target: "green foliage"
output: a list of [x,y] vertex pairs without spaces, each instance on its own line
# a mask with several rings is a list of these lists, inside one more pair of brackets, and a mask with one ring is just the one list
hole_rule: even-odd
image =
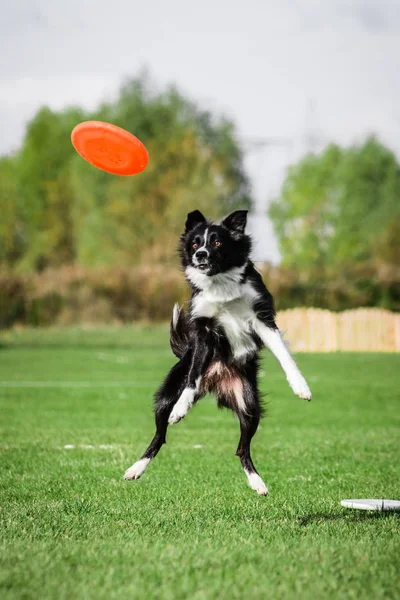
[[361,147],[341,148],[332,144],[320,155],[310,154],[297,164],[289,168],[280,197],[271,205],[270,212],[278,237],[284,265],[304,272],[330,276],[350,267],[357,262],[375,261],[395,264],[399,257],[400,209],[400,168],[394,155],[374,138],[370,138]]
[[2,599],[131,599],[184,600],[255,599],[393,599],[399,597],[400,543],[400,520],[397,515],[369,513],[341,508],[340,499],[357,497],[398,498],[400,477],[398,387],[399,355],[302,355],[297,358],[315,394],[310,404],[294,397],[276,360],[266,353],[259,385],[268,398],[268,414],[253,440],[254,463],[270,488],[267,499],[250,490],[235,451],[239,437],[239,424],[227,411],[218,411],[210,397],[199,401],[182,423],[169,428],[166,445],[139,481],[125,482],[122,473],[144,450],[154,432],[151,395],[174,360],[168,348],[168,327],[134,327],[120,328],[11,331],[0,337],[0,433],[1,437],[0,516],[2,523],[0,590]]
[[[0,263],[3,285],[0,295],[0,320],[3,325],[19,322],[52,323],[69,314],[71,322],[92,317],[83,305],[96,306],[96,321],[129,320],[131,312],[127,310],[119,279],[111,276],[113,269],[133,266],[139,269],[127,285],[136,313],[146,318],[167,318],[167,308],[159,305],[162,294],[148,286],[149,270],[144,276],[140,270],[143,263],[176,268],[176,245],[187,213],[196,206],[215,219],[237,208],[251,205],[248,181],[244,172],[242,151],[236,139],[233,123],[202,109],[186,98],[173,85],[159,92],[145,72],[122,86],[116,101],[104,103],[91,113],[71,107],[57,113],[43,106],[28,125],[21,149],[14,155],[0,158]],[[269,269],[267,283],[276,294],[279,308],[303,305],[341,310],[357,306],[378,306],[400,310],[400,219],[400,169],[393,154],[375,139],[370,137],[363,145],[346,148],[331,144],[321,155],[309,155],[289,169],[279,199],[272,203],[270,212],[278,237],[283,260],[282,269]],[[70,141],[70,132],[76,124],[88,118],[112,122],[136,134],[148,148],[151,160],[146,170],[136,177],[118,177],[102,172],[88,164],[75,152]],[[171,300],[181,298],[183,281],[178,282],[165,271],[165,277],[157,274],[168,288]],[[64,266],[84,267],[86,280],[73,281],[77,271],[71,271],[71,290],[65,282]],[[81,289],[79,302],[73,302],[73,286]],[[43,279],[31,279],[29,274],[47,271]],[[101,294],[97,281],[102,275],[106,283]],[[112,279],[117,291],[112,295],[109,283]],[[135,293],[135,286],[142,287],[141,293]],[[144,279],[135,281],[139,272]]]
[[[172,87],[160,92],[156,91],[147,75],[143,74],[136,79],[126,82],[115,102],[106,103],[90,114],[72,107],[58,113],[43,107],[28,125],[22,147],[15,157],[3,158],[0,162],[0,199],[2,210],[0,249],[0,265],[26,271],[36,271],[55,266],[78,263],[89,267],[116,264],[134,264],[155,259],[161,262],[170,262],[175,253],[176,239],[181,230],[187,212],[196,207],[216,217],[238,207],[250,205],[249,188],[243,168],[241,151],[235,139],[233,124],[200,109]],[[141,139],[149,150],[150,162],[145,172],[135,177],[116,177],[100,171],[83,161],[75,152],[70,141],[71,130],[79,122],[90,119],[105,120],[131,131]]]
[[313,306],[341,310],[356,306],[380,306],[394,310],[400,310],[400,192],[400,168],[394,155],[374,138],[369,138],[363,145],[347,148],[331,145],[320,155],[309,154],[297,164],[290,167],[279,198],[272,203],[269,213],[274,224],[282,256],[281,276],[286,283],[279,286],[284,289],[279,298],[282,308],[298,305]]
[[16,167],[16,160],[12,157],[0,158],[0,205],[1,209],[0,224],[0,264],[4,264],[13,265],[21,256],[25,246],[22,233],[20,226],[20,205],[18,201]]
[[42,108],[28,126],[22,147],[16,158],[16,174],[18,194],[18,201],[20,205],[20,226],[23,231],[26,249],[19,264],[22,268],[40,270],[47,266],[73,262],[75,254],[72,216],[75,204],[78,200],[72,193],[70,179],[70,163],[75,153],[70,141],[70,133],[75,124],[83,119],[83,112],[77,109],[66,109],[62,114],[55,113],[47,108]]
[[0,273],[0,329],[17,325],[45,326],[56,324],[70,324],[83,323],[92,324],[130,322],[134,320],[168,321],[171,316],[172,308],[175,302],[184,303],[188,298],[188,287],[183,276],[179,270],[156,264],[150,267],[145,265],[133,267],[111,267],[99,269],[86,269],[79,267],[50,268],[36,274],[20,274]]
[[[178,268],[155,263],[151,265],[139,265],[132,267],[103,267],[98,269],[77,267],[50,268],[35,274],[0,273],[0,329],[20,325],[48,326],[53,325],[130,323],[135,320],[153,321],[170,321],[172,307],[175,302],[182,304],[188,300],[189,290],[184,277]],[[317,280],[286,268],[265,266],[262,270],[263,276],[275,298],[276,309],[282,310],[296,306],[314,306],[339,311],[351,308],[380,306],[392,310],[400,310],[400,280],[398,269],[368,265],[360,265],[351,273],[343,273],[340,278],[329,280]]]

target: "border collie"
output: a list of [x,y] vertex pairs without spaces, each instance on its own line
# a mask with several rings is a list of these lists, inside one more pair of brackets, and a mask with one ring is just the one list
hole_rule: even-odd
[[188,314],[175,304],[171,321],[170,342],[172,350],[179,360],[171,369],[155,396],[155,411],[156,433],[144,455],[126,471],[124,477],[128,480],[138,479],[165,442],[168,424],[178,423],[186,415],[193,405],[207,393],[214,393],[219,407],[229,408],[236,413],[240,424],[240,439],[236,454],[240,459],[250,487],[261,495],[268,495],[267,487],[254,466],[250,451],[251,441],[258,427],[262,412],[261,398],[257,382],[259,351],[266,345],[278,360],[294,393],[301,398],[311,400],[310,389],[289,352],[276,325],[273,298],[250,259],[251,239],[245,232],[247,210],[236,210],[218,224],[208,221],[199,210],[188,213],[185,230],[180,239],[180,252],[183,269],[192,291]]

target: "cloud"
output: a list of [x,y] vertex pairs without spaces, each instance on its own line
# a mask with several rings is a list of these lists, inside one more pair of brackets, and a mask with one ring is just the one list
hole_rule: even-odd
[[[245,7],[223,0],[205,0],[200,4],[191,5],[183,0],[140,2],[136,0],[116,0],[111,4],[105,0],[70,0],[66,3],[43,0],[21,0],[2,9],[3,34],[0,38],[0,53],[5,59],[0,62],[0,126],[6,124],[9,131],[15,126],[15,140],[0,135],[0,152],[4,152],[20,138],[21,122],[25,122],[42,103],[57,108],[72,102],[92,107],[104,96],[115,93],[122,78],[136,74],[147,64],[161,85],[174,80],[185,92],[214,109],[225,112],[237,121],[243,137],[298,136],[305,132],[307,99],[314,98],[316,116],[322,135],[346,142],[372,129],[386,134],[392,120],[394,130],[399,118],[400,92],[398,75],[400,51],[400,29],[399,11],[396,3],[386,0],[379,3],[368,0],[351,2],[335,0],[325,4],[317,0],[284,0],[280,3],[248,0]],[[390,141],[397,148],[397,131]]]
[[354,0],[350,2],[346,0],[332,0],[328,2],[320,2],[320,0],[288,0],[288,6],[297,16],[300,24],[305,30],[320,29],[334,29],[339,30],[349,25],[356,29],[362,30],[372,33],[398,31],[400,24],[400,3],[396,0]]
[[400,26],[400,4],[395,0],[386,0],[379,2],[376,0],[358,0],[358,1],[344,4],[342,8],[343,14],[348,14],[354,18],[362,28],[369,32],[397,32]]

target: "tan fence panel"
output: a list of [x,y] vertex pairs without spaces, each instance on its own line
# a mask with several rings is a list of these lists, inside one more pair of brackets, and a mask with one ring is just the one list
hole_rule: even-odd
[[342,313],[335,313],[327,310],[308,308],[298,308],[280,312],[277,317],[277,322],[292,350],[302,352],[363,351],[386,352],[400,352],[400,315],[383,309],[363,308],[346,311]]
[[399,350],[396,346],[396,322],[399,315],[380,309],[375,309],[362,308],[344,312],[339,315],[339,345],[341,350],[346,351],[363,351],[394,352]]

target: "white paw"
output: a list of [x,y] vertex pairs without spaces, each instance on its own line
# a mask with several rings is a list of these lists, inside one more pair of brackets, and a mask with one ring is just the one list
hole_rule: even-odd
[[185,406],[179,405],[179,401],[174,407],[169,417],[168,422],[169,424],[173,424],[177,423],[182,419],[184,418],[187,413],[187,410]]
[[170,414],[168,421],[169,424],[173,424],[178,422],[185,417],[187,413],[193,404],[194,399],[195,395],[195,390],[190,388],[185,388],[180,397],[174,406]]
[[130,468],[125,471],[124,478],[126,480],[134,480],[139,479],[144,472],[146,468],[150,461],[150,458],[142,458],[133,464]]
[[296,374],[296,376],[290,379],[289,383],[293,390],[296,395],[301,398],[310,401],[312,397],[312,395],[307,383],[303,376],[300,374]]
[[256,473],[248,473],[247,475],[249,486],[254,490],[260,495],[267,496],[268,494],[268,489],[261,477]]

